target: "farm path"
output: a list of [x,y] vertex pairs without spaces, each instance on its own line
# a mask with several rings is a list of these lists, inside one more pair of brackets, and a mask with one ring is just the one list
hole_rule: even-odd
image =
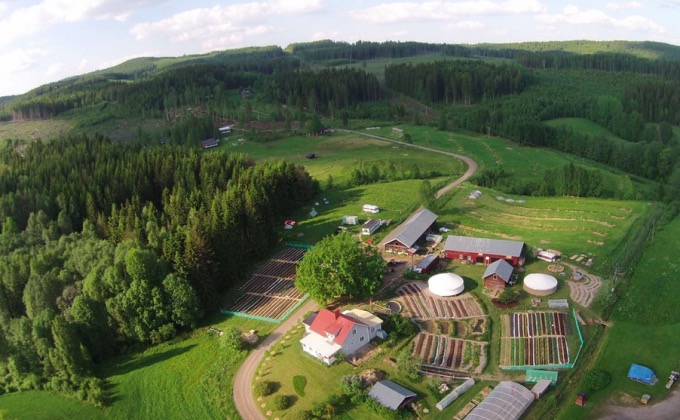
[[644,418],[658,420],[678,420],[678,407],[680,407],[680,391],[674,390],[669,397],[658,403],[650,406],[631,406],[627,407],[617,406],[611,406],[607,407],[603,416],[599,417],[602,420],[635,420]]
[[463,161],[468,167],[467,171],[459,178],[437,191],[436,198],[439,198],[452,189],[468,179],[477,171],[477,165],[475,161],[466,156],[458,154],[424,146],[405,143],[404,142],[384,137],[352,130],[338,129],[336,131],[356,134],[401,145],[404,146],[418,149],[450,156]]
[[[233,396],[236,407],[241,417],[246,420],[255,420],[266,419],[258,408],[251,391],[251,386],[257,367],[265,352],[269,348],[294,325],[307,312],[317,309],[317,304],[310,299],[285,321],[250,353],[235,375]],[[380,136],[349,130],[339,129],[336,131],[352,133],[435,153],[447,155],[463,161],[468,167],[467,171],[459,178],[437,191],[436,198],[440,198],[444,194],[468,179],[477,171],[477,165],[475,161],[465,156],[424,146],[409,144]]]
[[584,307],[589,307],[602,284],[601,278],[586,271],[579,267],[563,262],[562,264],[566,265],[573,271],[577,271],[581,272],[583,276],[583,280],[578,282],[572,281],[567,281],[567,285],[569,286],[571,299]]
[[285,321],[281,323],[279,327],[265,338],[248,356],[235,375],[233,386],[233,396],[236,407],[241,417],[245,420],[258,420],[267,418],[259,411],[251,390],[251,385],[258,365],[264,355],[265,351],[269,348],[301,319],[303,315],[310,311],[316,310],[318,305],[311,298]]

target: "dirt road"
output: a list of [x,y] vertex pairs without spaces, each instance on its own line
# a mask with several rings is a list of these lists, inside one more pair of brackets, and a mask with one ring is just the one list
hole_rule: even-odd
[[436,198],[439,198],[453,188],[470,178],[477,170],[477,165],[475,161],[466,156],[444,151],[437,149],[419,145],[405,143],[405,142],[392,139],[376,135],[351,130],[337,129],[336,131],[356,134],[401,145],[402,146],[409,147],[445,155],[453,157],[462,161],[468,166],[467,171],[459,178],[437,191]]
[[250,353],[237,372],[234,379],[233,390],[233,396],[236,408],[243,419],[248,420],[260,420],[265,418],[258,409],[257,403],[253,397],[251,386],[257,367],[264,355],[264,352],[268,349],[276,342],[301,319],[303,315],[310,311],[318,309],[318,305],[310,299],[304,304],[275,330],[270,334]]
[[672,392],[670,396],[657,404],[649,406],[642,406],[644,405],[630,407],[610,406],[606,407],[603,416],[597,418],[604,420],[633,420],[642,419],[665,420],[677,420],[680,416],[680,393],[677,389]]

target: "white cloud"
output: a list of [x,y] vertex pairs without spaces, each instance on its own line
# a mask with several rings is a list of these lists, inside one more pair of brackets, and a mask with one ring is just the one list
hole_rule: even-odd
[[18,94],[26,90],[30,85],[26,79],[26,75],[32,70],[40,64],[40,58],[46,55],[48,51],[38,48],[30,48],[26,49],[19,49],[0,54],[0,84],[0,95]]
[[78,66],[78,71],[82,71],[86,69],[88,63],[88,59],[85,58],[81,60],[79,65]]
[[607,3],[606,6],[608,9],[613,10],[629,9],[642,8],[643,6],[642,4],[637,1],[629,1],[631,2],[617,3]]
[[[157,3],[162,3],[168,0],[143,0],[139,1],[127,0],[44,0],[30,6],[15,9],[4,19],[0,21],[0,26],[3,30],[3,35],[0,39],[0,45],[9,45],[14,39],[18,39],[23,35],[35,33],[45,30],[56,24],[76,22],[91,19],[103,20],[108,19],[124,20],[135,10]],[[0,3],[0,12],[3,7]]]
[[250,36],[264,33],[272,30],[270,19],[284,15],[296,15],[310,13],[322,10],[321,0],[272,0],[263,2],[252,2],[236,4],[225,6],[218,5],[210,8],[199,8],[183,11],[160,21],[139,23],[131,29],[131,33],[139,40],[155,36],[164,36],[175,42],[194,40],[206,40],[203,44],[204,50],[211,50],[225,46],[240,44],[245,36]]
[[607,26],[635,31],[644,31],[658,34],[666,32],[666,28],[662,25],[644,16],[636,15],[619,18],[613,17],[600,10],[595,9],[581,10],[577,6],[569,5],[564,8],[561,14],[545,14],[537,16],[537,20],[550,24],[592,25]]
[[59,62],[49,65],[45,73],[46,77],[52,77],[60,73],[65,68],[65,64],[60,62]]
[[485,28],[487,26],[483,23],[478,21],[461,21],[448,25],[448,28],[458,29],[473,30]]
[[510,15],[545,13],[546,9],[538,0],[518,0],[496,1],[485,0],[475,1],[447,1],[436,0],[421,2],[405,2],[385,3],[365,9],[352,11],[350,15],[358,20],[363,20],[375,23],[389,23],[410,21],[447,20],[467,16]]

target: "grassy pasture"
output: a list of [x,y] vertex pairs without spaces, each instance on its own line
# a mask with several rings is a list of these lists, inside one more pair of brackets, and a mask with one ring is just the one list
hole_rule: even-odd
[[563,127],[571,128],[574,132],[594,136],[602,135],[606,138],[624,142],[624,140],[613,134],[607,129],[594,122],[584,118],[559,118],[545,121],[544,124],[550,127]]
[[[670,391],[665,389],[665,383],[671,370],[680,370],[680,362],[677,357],[677,350],[680,346],[680,317],[677,310],[680,300],[680,287],[677,280],[680,275],[680,267],[677,263],[677,254],[680,249],[680,220],[676,219],[659,232],[650,247],[646,249],[629,283],[627,290],[620,300],[612,315],[613,327],[608,328],[599,352],[594,364],[594,368],[606,370],[612,375],[612,383],[603,390],[592,394],[589,405],[582,408],[571,405],[568,400],[564,412],[564,418],[593,418],[598,409],[608,402],[614,402],[637,405],[637,400],[644,392],[652,395],[652,404],[669,395]],[[638,363],[651,368],[660,380],[654,387],[637,383],[627,378],[627,373],[631,363]],[[568,397],[575,399],[575,395]]]
[[595,199],[552,197],[521,197],[526,203],[509,203],[495,199],[500,194],[493,190],[479,189],[484,193],[478,200],[468,200],[468,193],[478,188],[468,185],[449,200],[441,213],[440,222],[458,226],[453,233],[471,236],[493,237],[501,239],[522,240],[532,247],[550,248],[562,251],[565,261],[574,254],[592,254],[594,259],[593,270],[605,269],[612,260],[614,252],[633,224],[647,209],[647,205],[642,202]]
[[[384,171],[391,162],[394,166],[397,175],[409,176],[417,165],[422,174],[436,171],[443,175],[454,177],[461,175],[465,169],[459,160],[446,156],[407,147],[354,134],[335,133],[330,136],[311,137],[297,136],[265,143],[249,142],[239,145],[237,141],[238,134],[231,135],[219,149],[230,152],[235,151],[248,154],[257,160],[274,159],[285,159],[304,166],[313,177],[323,182],[331,175],[335,183],[342,183],[348,181],[354,168],[367,169],[374,165]],[[318,156],[314,159],[306,159],[305,157],[311,151]]]
[[[567,154],[548,149],[524,147],[502,138],[463,134],[437,130],[431,127],[427,127],[404,125],[396,125],[410,134],[414,143],[421,145],[468,156],[477,162],[480,170],[501,167],[510,175],[512,180],[519,183],[534,182],[538,183],[542,181],[546,170],[551,170],[571,162],[588,167],[590,169],[596,168],[602,170],[604,181],[604,190],[608,196],[626,197],[645,196],[654,190],[655,184],[649,181],[631,177],[624,173],[597,163]],[[375,134],[396,139],[400,138],[392,130],[393,125],[375,130],[365,131],[369,134]]]
[[[237,418],[236,411],[231,397],[233,376],[247,353],[224,350],[219,345],[217,336],[206,333],[208,324],[188,335],[148,349],[132,356],[123,357],[102,369],[101,375],[106,378],[107,408],[100,410],[90,405],[47,391],[36,391],[0,396],[0,415],[11,419],[70,418],[76,419],[107,418],[123,419],[138,418]],[[235,325],[242,331],[256,329],[261,334],[269,334],[277,325],[234,317],[215,316],[209,325],[218,328]]]
[[[394,224],[388,228],[381,228],[372,235],[376,244],[381,239],[398,223],[406,219],[420,204],[417,191],[422,184],[422,180],[406,180],[386,183],[373,184],[346,189],[335,189],[324,192],[324,197],[328,199],[331,204],[325,206],[319,198],[319,205],[306,206],[292,218],[298,222],[292,230],[283,230],[282,224],[282,235],[285,241],[313,244],[325,236],[333,232],[341,224],[343,215],[354,215],[359,216],[359,226],[347,226],[349,232],[359,233],[362,225],[370,218],[392,220]],[[362,204],[377,204],[381,209],[380,213],[367,215],[362,212]],[[446,182],[450,178],[436,178],[430,180],[433,186]],[[309,218],[308,214],[312,207],[319,213],[315,218]]]

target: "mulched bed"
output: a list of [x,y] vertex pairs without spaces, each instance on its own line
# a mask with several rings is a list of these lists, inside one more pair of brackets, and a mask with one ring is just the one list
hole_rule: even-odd
[[500,309],[506,309],[513,308],[519,305],[519,302],[513,302],[506,304],[501,303],[496,299],[495,298],[491,300],[494,305],[495,306]]

